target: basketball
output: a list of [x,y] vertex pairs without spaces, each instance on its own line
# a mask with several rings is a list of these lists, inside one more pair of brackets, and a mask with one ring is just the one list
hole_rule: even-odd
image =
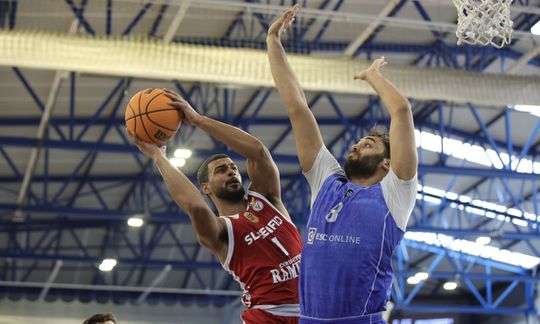
[[139,140],[150,143],[157,144],[162,144],[170,138],[175,135],[181,124],[181,111],[171,106],[171,99],[167,97],[162,89],[154,88],[149,88],[138,92],[132,97],[127,105],[125,112],[125,121],[127,130],[132,136],[135,135]]

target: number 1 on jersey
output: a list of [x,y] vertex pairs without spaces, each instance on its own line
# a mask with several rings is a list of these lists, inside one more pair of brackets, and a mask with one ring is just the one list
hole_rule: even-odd
[[288,251],[285,248],[277,238],[278,237],[273,237],[271,240],[275,245],[279,247],[286,256],[290,256],[289,255]]

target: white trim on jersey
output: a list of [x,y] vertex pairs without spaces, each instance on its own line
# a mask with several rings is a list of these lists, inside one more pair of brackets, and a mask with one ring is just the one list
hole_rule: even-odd
[[225,221],[227,229],[228,237],[228,247],[226,259],[224,263],[222,265],[225,270],[230,271],[229,269],[229,265],[234,251],[234,233],[231,220],[227,217],[223,217]]
[[251,308],[254,309],[261,309],[265,311],[274,315],[280,316],[295,317],[299,317],[300,315],[300,309],[299,304],[282,304],[280,305],[256,305]]
[[399,229],[405,232],[409,218],[415,206],[418,183],[417,174],[409,180],[403,180],[399,178],[391,168],[388,173],[382,180],[381,185],[384,199]]
[[[239,283],[244,293],[249,292],[245,290],[245,283],[241,281],[234,271],[229,268],[230,262],[232,258],[234,250],[234,233],[232,223],[229,217],[220,216],[224,218],[227,227],[228,237],[228,247],[227,256],[225,262],[222,266],[231,276],[232,274],[233,279]],[[234,218],[234,217],[238,218],[238,214],[229,216]],[[244,303],[243,296],[241,299],[242,303]]]
[[362,314],[363,315],[365,315],[367,310],[368,303],[374,289],[375,283],[376,283],[379,272],[379,268],[383,254],[385,239],[387,218],[390,213],[390,209],[386,214],[384,218],[383,228],[382,230],[381,243],[380,254],[378,260],[377,267],[376,265],[376,270],[369,294],[366,300],[364,310]]
[[311,198],[310,207],[312,208],[320,189],[327,178],[332,175],[338,173],[345,176],[345,173],[338,162],[335,158],[329,151],[325,145],[322,145],[318,153],[311,169],[303,173],[310,187],[311,193]]
[[296,227],[294,223],[292,222],[290,218],[284,215],[265,197],[261,194],[257,192],[253,191],[248,191],[248,195],[251,195],[256,197],[262,200],[272,207],[278,214],[291,224]]

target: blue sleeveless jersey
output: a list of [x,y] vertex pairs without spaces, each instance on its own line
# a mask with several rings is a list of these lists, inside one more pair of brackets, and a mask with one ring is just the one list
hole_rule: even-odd
[[[386,204],[380,183],[369,187],[364,187],[353,184],[342,174],[332,174],[324,181],[315,199],[305,233],[300,271],[299,284],[302,323],[371,323],[374,316],[384,310],[389,296],[393,277],[392,254],[405,232],[399,229]],[[379,315],[374,323],[379,323],[383,321]]]

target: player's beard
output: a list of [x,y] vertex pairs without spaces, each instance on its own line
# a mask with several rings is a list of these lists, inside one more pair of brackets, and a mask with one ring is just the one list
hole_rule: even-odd
[[223,200],[231,202],[237,202],[242,200],[245,196],[245,190],[242,185],[237,189],[228,189],[226,185],[225,187],[221,187],[216,190],[215,193],[216,197]]
[[380,163],[384,160],[384,155],[382,152],[381,154],[361,156],[358,158],[354,158],[348,157],[345,162],[344,166],[344,170],[346,175],[348,179],[355,178],[365,179],[369,178],[375,174],[378,168]]

